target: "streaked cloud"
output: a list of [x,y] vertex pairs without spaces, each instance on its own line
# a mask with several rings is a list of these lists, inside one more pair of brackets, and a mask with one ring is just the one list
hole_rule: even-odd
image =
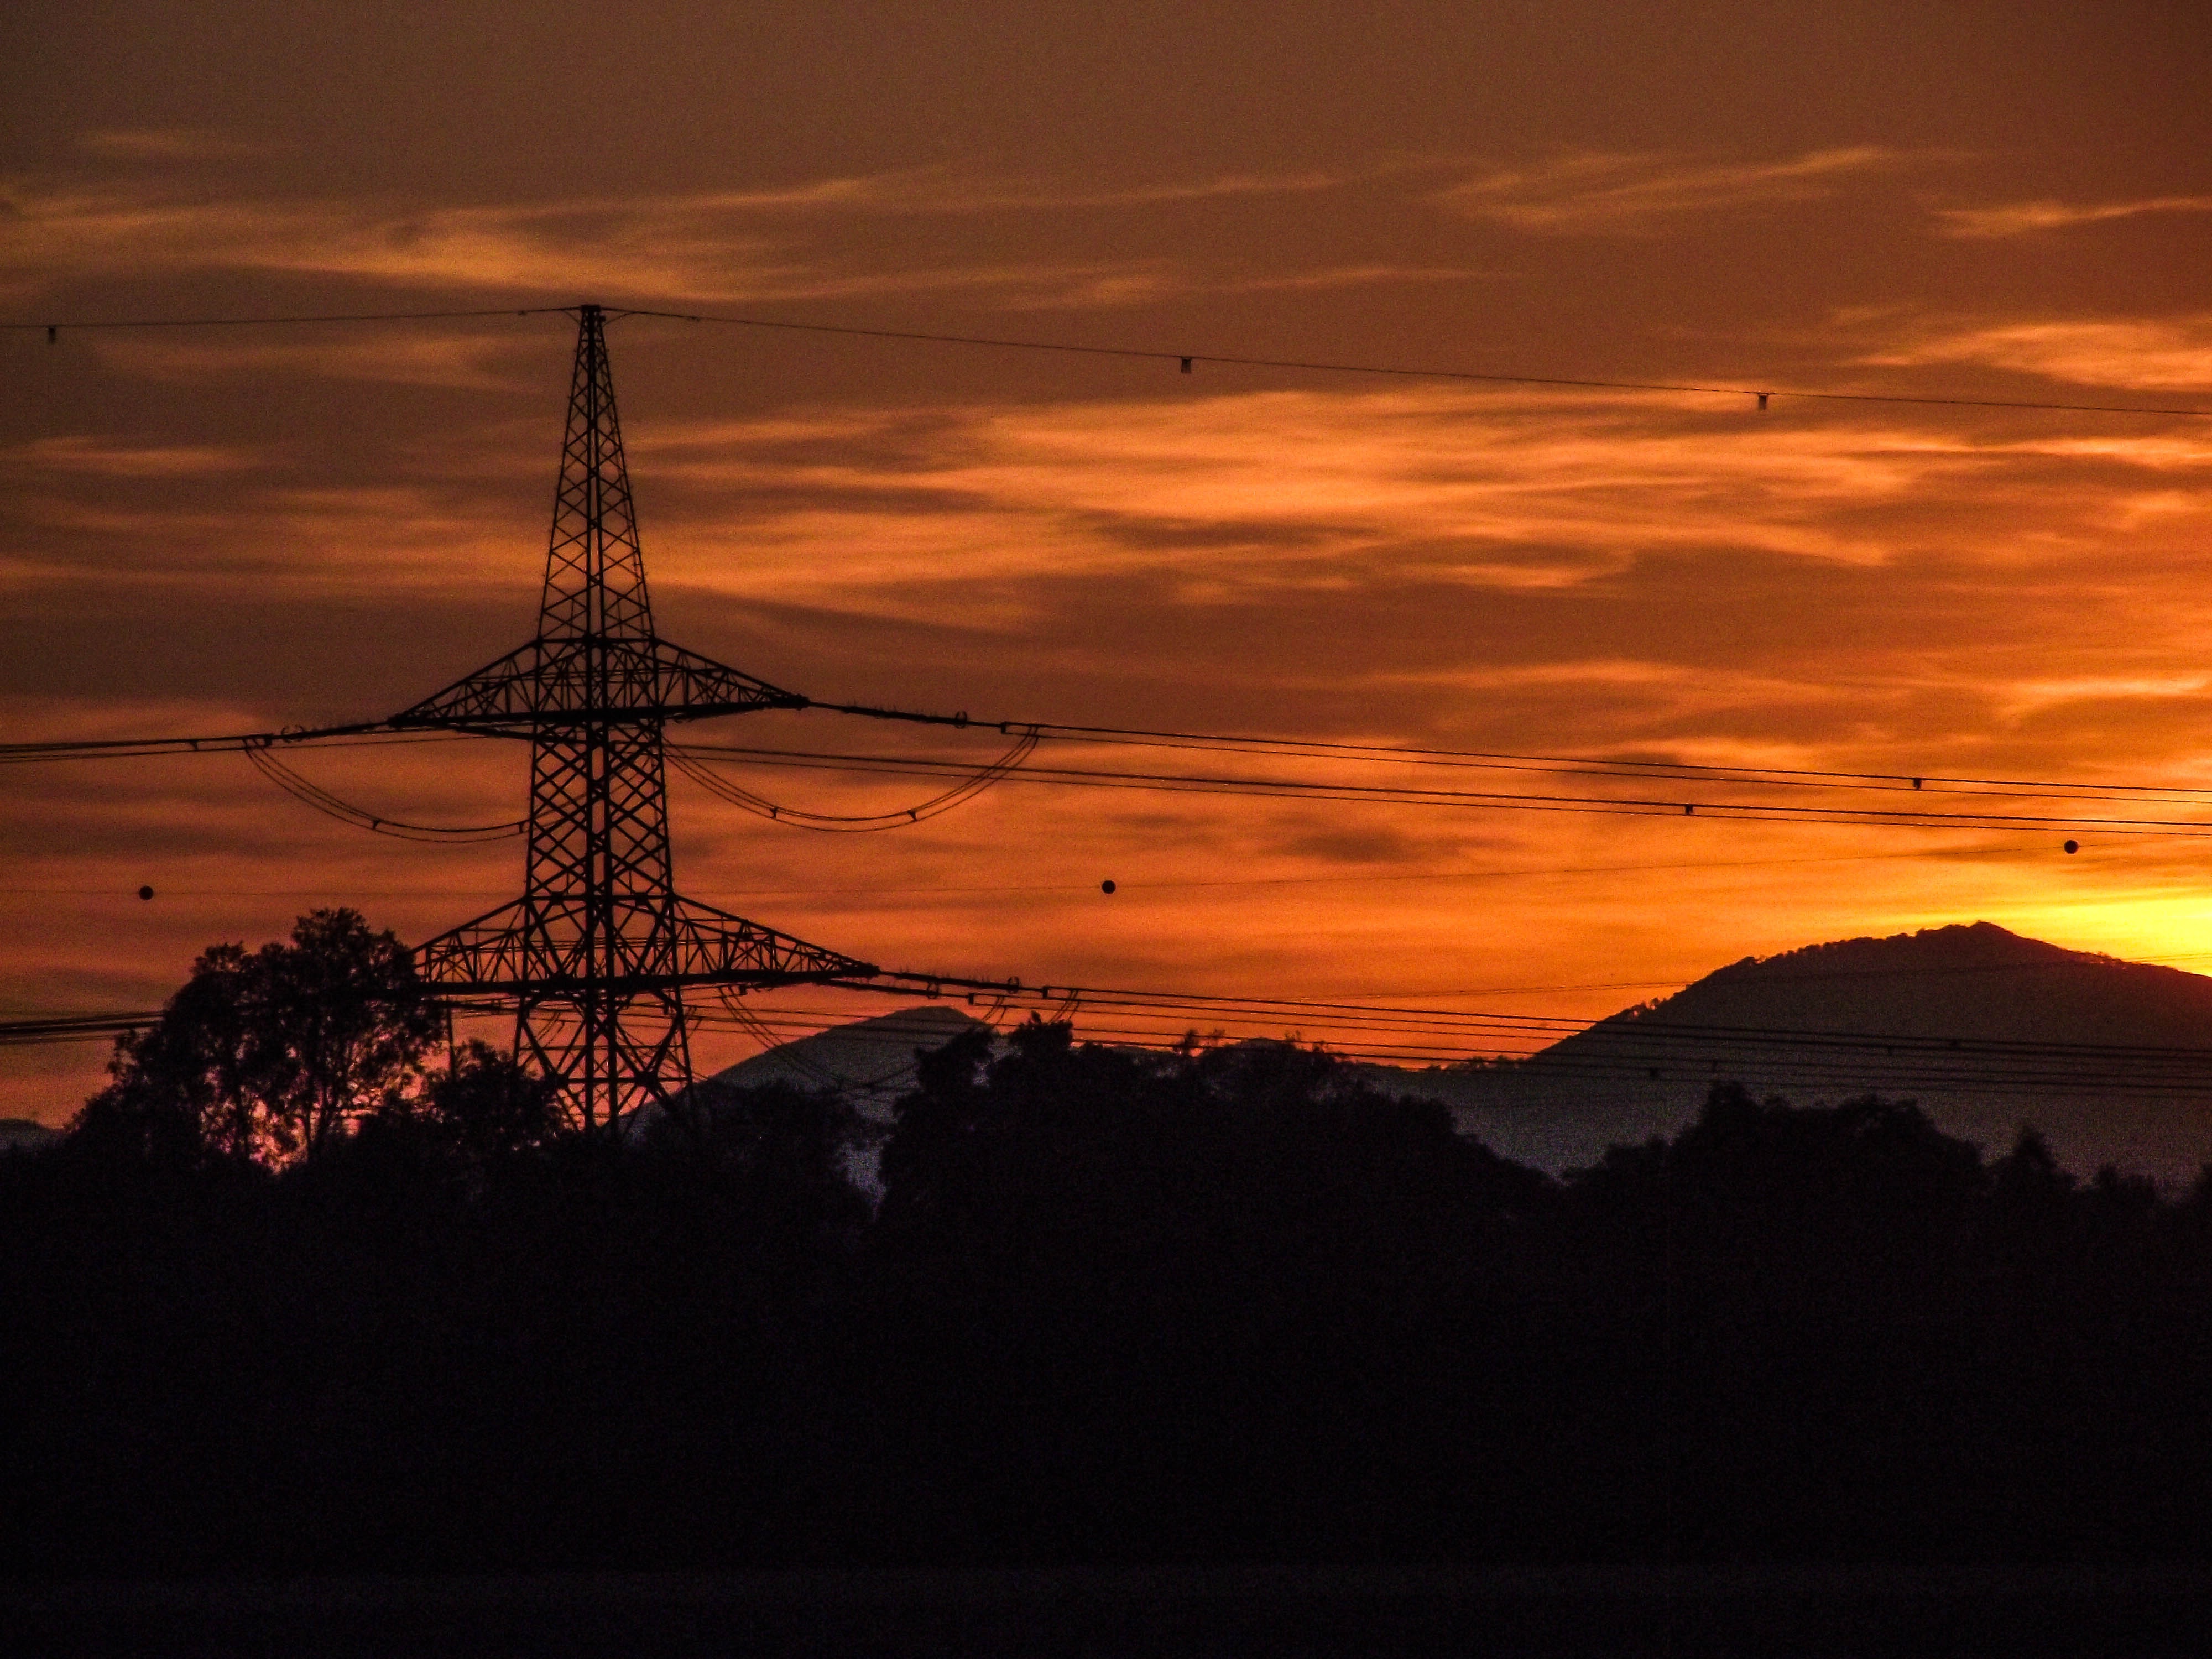
[[76,147],[84,153],[106,161],[146,164],[179,163],[241,159],[265,153],[263,146],[232,134],[191,127],[99,129],[76,136]]
[[0,281],[21,294],[57,280],[234,271],[551,295],[642,295],[720,304],[963,292],[1013,306],[1121,306],[1182,293],[1336,288],[1395,280],[1433,281],[1473,274],[1459,268],[1376,262],[1210,270],[1199,263],[1138,254],[1103,258],[914,258],[884,249],[860,252],[832,234],[834,221],[1139,207],[1212,198],[1318,193],[1346,182],[1339,174],[1239,175],[1098,191],[967,177],[939,168],[826,178],[778,188],[567,199],[487,206],[411,204],[402,201],[213,198],[149,184],[18,179],[0,191]]
[[1529,166],[1497,168],[1440,191],[1436,199],[1458,213],[1543,234],[1640,234],[1652,233],[1668,220],[1735,208],[1815,200],[1832,195],[1851,179],[1901,169],[1919,159],[1908,153],[1871,144],[1814,149],[1790,158],[1760,161],[1724,161],[1672,154],[1571,154]]
[[2117,202],[2076,204],[2046,199],[1936,210],[1936,216],[1946,234],[1964,239],[2002,239],[2155,215],[2212,213],[2212,195],[2171,195]]
[[[1282,392],[1043,406],[971,407],[890,417],[829,411],[754,423],[639,424],[634,440],[641,469],[681,485],[682,549],[670,549],[671,577],[738,570],[748,592],[795,597],[833,567],[848,602],[934,607],[936,584],[1030,569],[1155,569],[1215,594],[1367,581],[1374,569],[1464,587],[1537,593],[1606,580],[1643,559],[1715,550],[1879,568],[1942,541],[1956,525],[1933,534],[1913,525],[1932,494],[1978,501],[1994,477],[2031,473],[2049,462],[2033,443],[1975,442],[1905,426],[1778,424],[1692,401],[1421,387],[1370,392]],[[2204,467],[2208,450],[2161,439],[2142,452],[2113,451],[2132,468]]]
[[2212,313],[2176,318],[2096,319],[2072,318],[1979,322],[1929,328],[1925,333],[1869,354],[1862,361],[1873,365],[1915,367],[1939,363],[1977,364],[2081,385],[2197,393],[2212,391]]
[[514,365],[537,344],[532,338],[495,331],[465,332],[454,327],[318,336],[296,331],[253,337],[234,331],[88,331],[82,333],[103,366],[121,374],[157,384],[199,386],[246,380],[265,385],[305,377],[400,386],[493,392],[520,389]]
[[33,441],[20,447],[19,455],[33,468],[114,478],[183,478],[250,471],[258,464],[254,457],[240,450],[209,445],[142,445],[86,435],[58,435]]

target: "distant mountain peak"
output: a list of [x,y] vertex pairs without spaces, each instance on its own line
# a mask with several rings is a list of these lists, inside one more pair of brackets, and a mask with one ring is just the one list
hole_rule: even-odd
[[[1817,944],[1763,957],[1748,956],[1722,967],[1676,993],[1622,1011],[1601,1024],[1646,1020],[1660,1023],[1776,1024],[1785,1007],[1797,1011],[1787,1022],[1795,1029],[1920,1032],[1933,1021],[1981,1028],[1992,1020],[2018,1027],[2029,1004],[2039,1007],[2038,1021],[2052,1012],[2051,988],[2070,984],[2074,992],[2125,977],[2130,989],[2169,1005],[2156,1020],[2165,1025],[2183,1007],[2192,1029],[2212,1008],[2212,979],[2073,949],[2017,934],[1992,922],[1979,921],[1880,937],[1864,936]],[[2037,1036],[2031,1025],[2006,1035]],[[2097,1018],[2109,1018],[2113,1011],[2100,1007]]]
[[[1693,1121],[1712,1085],[1728,1081],[1804,1106],[1867,1094],[1916,1101],[1940,1128],[2001,1153],[2030,1124],[2068,1169],[2082,1175],[2107,1162],[2170,1182],[2188,1182],[2212,1160],[2212,1099],[2198,1079],[2212,1075],[2212,976],[2051,945],[1984,921],[1827,942],[1730,963],[1670,995],[1622,1010],[1512,1066],[1368,1073],[1391,1092],[1434,1092],[1450,1102],[1459,1126],[1506,1157],[1556,1171],[1594,1164],[1609,1147],[1676,1133]],[[2133,1071],[2119,1055],[2166,1055]]]
[[1747,956],[1706,976],[1709,980],[1761,975],[1779,969],[1869,969],[1882,972],[1943,966],[1976,968],[2075,962],[2115,963],[2117,959],[2099,954],[2078,951],[2021,935],[1984,920],[1880,937],[1864,936],[1808,945],[1767,957]]
[[920,1004],[828,1029],[769,1048],[714,1075],[710,1083],[742,1087],[779,1082],[808,1089],[831,1088],[859,1098],[860,1102],[887,1101],[912,1085],[916,1051],[933,1051],[969,1030],[988,1027],[956,1007],[936,1003]]

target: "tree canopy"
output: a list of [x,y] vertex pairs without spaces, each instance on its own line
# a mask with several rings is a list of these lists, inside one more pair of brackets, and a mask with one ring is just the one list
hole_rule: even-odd
[[424,1056],[441,1023],[404,945],[391,931],[373,932],[358,911],[342,908],[313,910],[299,919],[287,941],[271,941],[252,953],[235,943],[213,945],[201,954],[153,1027],[119,1040],[110,1068],[112,1081],[87,1104],[75,1127],[79,1135],[163,1155],[281,1163],[321,1152],[353,1124],[373,1112],[396,1110],[422,1075]]

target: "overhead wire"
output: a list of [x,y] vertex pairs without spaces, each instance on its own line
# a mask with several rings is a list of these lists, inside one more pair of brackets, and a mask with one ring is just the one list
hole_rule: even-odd
[[[1060,1020],[1083,1011],[1086,1040],[1184,1053],[1226,1042],[1294,1040],[1316,1042],[1340,1058],[1456,1071],[1463,1080],[1565,1084],[1579,1079],[1680,1082],[1740,1075],[1808,1086],[1908,1088],[1984,1095],[2008,1090],[2193,1097],[2212,1090],[2212,1048],[2151,1043],[2107,1043],[1717,1024],[1631,1013],[1592,1024],[1562,1016],[1288,997],[1241,996],[1124,987],[1055,986],[894,972],[827,988],[933,1000],[960,997],[994,1029],[1009,1007]],[[131,1012],[32,1015],[0,1021],[0,1044],[81,1041],[143,1028],[159,1015]],[[719,987],[730,1021],[769,1048],[780,1030],[815,1031],[840,1011],[814,1006],[753,1008]],[[461,998],[467,1012],[487,1013],[505,1006],[503,999]],[[693,1018],[712,1024],[712,1010],[696,1008]]]
[[[847,705],[814,704],[835,712],[1001,731],[1015,738],[1008,752],[985,764],[948,758],[688,743],[666,745],[678,769],[725,800],[769,818],[818,830],[868,831],[915,824],[954,809],[1001,781],[1146,789],[1160,792],[1641,816],[1698,815],[1740,822],[1835,823],[1936,829],[2080,830],[2130,835],[2193,836],[2212,831],[2212,821],[2179,817],[1871,806],[1455,788],[1311,779],[1038,765],[1030,758],[1042,739],[1080,732],[1080,741],[1347,762],[1526,771],[1545,775],[1803,791],[1867,791],[1989,799],[2185,805],[2212,799],[2212,788],[2178,785],[2062,782],[1929,775],[1850,773],[1570,757],[1518,756],[1209,734],[1132,732],[1037,722],[981,722]],[[269,752],[275,747],[374,746],[386,743],[461,741],[466,734],[395,731],[380,721],[308,730],[135,739],[57,739],[0,745],[0,766],[79,758],[118,758],[188,753],[244,752],[273,781],[321,811],[360,827],[445,839],[492,838],[518,833],[520,822],[447,830],[385,818],[320,792]],[[713,759],[879,775],[958,778],[953,787],[911,806],[872,814],[833,814],[777,804],[703,765]]]
[[828,814],[779,805],[733,782],[706,763],[696,750],[680,744],[664,745],[669,760],[685,775],[723,800],[763,817],[807,830],[840,833],[871,833],[907,827],[948,813],[1004,780],[1037,745],[1036,733],[1026,732],[999,758],[974,771],[953,787],[914,805],[874,814],[854,815]]
[[1407,744],[1347,743],[1336,740],[1084,725],[1024,720],[996,721],[961,714],[949,715],[874,705],[811,700],[808,708],[884,720],[969,729],[1037,732],[1041,737],[1148,746],[1278,751],[1310,757],[1432,764],[1466,764],[1516,769],[1555,767],[1626,776],[1669,776],[1810,787],[1865,787],[1896,790],[1972,793],[1981,788],[2043,792],[2094,799],[2109,791],[2212,799],[2212,787],[2149,783],[2100,783],[1894,770],[1882,771],[1763,767],[1746,763],[1455,749]]
[[1611,1036],[1689,1037],[1978,1057],[2087,1055],[2101,1060],[2121,1057],[2157,1060],[2212,1071],[2212,1048],[2152,1044],[2086,1043],[2046,1039],[1968,1038],[1905,1033],[1840,1032],[1816,1028],[1719,1025],[1635,1016],[1597,1025],[1565,1016],[1298,998],[1272,998],[1081,985],[1024,987],[1015,981],[965,979],[889,969],[869,981],[835,981],[838,988],[934,999],[959,996],[969,1002],[1015,1003],[1042,1012],[1075,999],[1086,1007],[1167,1017],[1332,1024],[1345,1029],[1556,1039],[1601,1030]]
[[[1707,817],[1722,821],[1947,830],[2081,831],[2134,836],[2197,836],[2212,834],[2212,819],[1881,808],[1848,805],[1811,805],[1498,790],[1492,791],[1218,774],[1163,773],[1024,763],[1006,768],[1003,781],[1143,790],[1163,793],[1405,805],[1504,809],[1607,816]],[[967,775],[973,763],[949,759],[685,743],[669,746],[693,757],[725,757],[761,765],[868,775],[916,778]]]
[[233,752],[283,745],[331,748],[375,747],[404,744],[460,742],[477,733],[394,728],[388,722],[377,720],[316,728],[290,727],[271,731],[205,735],[120,738],[33,740],[0,744],[0,765],[42,763],[59,760],[143,758],[161,756]]
[[45,331],[52,342],[62,331],[158,330],[170,328],[252,327],[317,325],[347,325],[488,319],[527,318],[554,314],[575,315],[575,306],[540,306],[334,313],[54,320],[0,320],[0,331],[20,332]]
[[[806,708],[877,720],[999,732],[1020,743],[1028,738],[1206,752],[1259,752],[1293,758],[1498,770],[1547,771],[1564,775],[1752,785],[1757,787],[2162,804],[2212,800],[2212,787],[2139,781],[2104,782],[1905,770],[1880,771],[1763,767],[1747,763],[1475,750],[1144,728],[1128,728],[1024,720],[994,720],[811,699]],[[0,765],[82,758],[137,758],[153,755],[231,751],[273,746],[329,748],[466,741],[478,733],[398,728],[380,720],[313,728],[132,738],[59,738],[0,744]],[[693,756],[787,752],[673,744]],[[977,769],[969,762],[916,762],[941,769]]]
[[[1262,1012],[1240,1000],[1106,992],[1076,987],[1051,1002],[1051,990],[1006,993],[993,1005],[1024,999],[1042,1015],[1078,1000],[1095,1011],[1080,1033],[1088,1040],[1164,1050],[1299,1036],[1319,1030],[1327,1050],[1342,1059],[1466,1069],[1470,1042],[1520,1045],[1493,1073],[1480,1065],[1466,1076],[1540,1083],[1592,1079],[1683,1082],[1749,1072],[1761,1079],[1857,1089],[1881,1085],[1978,1094],[2014,1089],[2093,1094],[2101,1091],[2195,1095],[2212,1089],[2212,1050],[2154,1046],[2020,1042],[1620,1022],[1589,1025],[1536,1017],[1486,1015],[1438,1024],[1397,1017],[1414,1011],[1369,1008],[1366,1019],[1353,1018],[1346,1006],[1275,1002]],[[834,1010],[792,1010],[753,1014],[763,1026],[809,1035]],[[1285,1034],[1282,1023],[1325,1006],[1338,1011],[1320,1022],[1306,1017],[1302,1032]],[[1212,1035],[1200,1036],[1193,1020],[1218,1022]],[[1565,1052],[1546,1052],[1564,1037],[1575,1039]],[[1273,1030],[1254,1029],[1273,1015]]]
[[1753,401],[1761,410],[1775,398],[1828,402],[2212,418],[2212,408],[2112,404],[2100,404],[1791,388],[1783,386],[1637,380],[1505,374],[1435,367],[1261,356],[1158,347],[1123,347],[1023,338],[812,323],[704,313],[625,307],[610,313],[611,318],[643,317],[690,323],[850,337],[1175,363],[1186,374],[1201,365],[1335,374],[1415,379],[1565,389],[1716,396]]
[[301,803],[332,819],[396,839],[450,844],[471,844],[521,836],[528,828],[527,818],[487,824],[463,826],[433,826],[386,817],[353,805],[310,781],[260,746],[249,746],[242,751],[258,772]]
[[[1521,754],[1016,721],[992,722],[857,705],[815,702],[810,708],[890,720],[1001,732],[1015,739],[1012,750],[980,768],[971,761],[672,742],[667,750],[680,770],[726,801],[762,816],[811,829],[858,832],[905,826],[947,812],[1002,781],[1137,788],[1179,793],[1362,800],[1388,804],[1500,807],[1636,816],[1705,814],[1734,821],[2050,830],[2068,829],[2136,835],[2198,835],[2212,828],[2202,819],[1823,805],[1454,789],[1310,779],[1157,773],[1031,763],[1030,754],[1043,738],[1352,763],[1522,771],[1547,775],[1806,791],[1875,792],[1989,799],[2182,805],[2212,801],[2212,787],[2136,782],[2086,782],[1933,774],[1850,772],[1615,757]],[[240,750],[267,759],[270,748],[462,741],[467,734],[398,730],[381,721],[319,728],[137,739],[58,739],[0,744],[0,764]],[[921,778],[957,775],[962,781],[915,805],[874,814],[836,815],[776,804],[700,764],[714,758]],[[365,827],[394,822],[348,807],[332,815]],[[464,836],[516,833],[504,826],[477,826],[449,833]],[[393,825],[441,837],[437,827]]]
[[[1103,345],[1066,341],[811,322],[637,306],[605,307],[607,321],[635,318],[829,337],[1175,364],[1185,374],[1202,365],[1306,374],[1393,378],[1567,390],[1717,397],[1751,401],[1761,411],[1775,398],[1839,404],[2212,419],[2212,408],[2117,402],[2094,403],[1836,390],[1805,387],[1501,373],[1444,367],[1274,356],[1184,349],[1180,347]],[[0,331],[43,333],[52,343],[67,331],[356,325],[575,315],[577,305],[337,313],[0,321]]]

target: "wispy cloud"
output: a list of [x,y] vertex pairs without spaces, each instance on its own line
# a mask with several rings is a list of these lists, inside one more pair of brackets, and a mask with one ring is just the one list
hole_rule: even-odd
[[867,198],[871,206],[924,214],[1024,210],[1040,211],[1149,205],[1231,198],[1311,194],[1338,188],[1354,180],[1398,169],[1384,167],[1349,172],[1316,170],[1294,173],[1227,173],[1195,180],[1169,180],[1105,190],[1092,190],[1048,183],[971,179],[939,169],[884,176]]
[[1455,211],[1533,233],[1560,234],[1647,234],[1671,217],[1746,206],[1812,200],[1831,196],[1850,178],[1904,167],[1917,159],[1911,154],[1878,146],[1863,145],[1814,150],[1786,160],[1725,162],[1665,153],[1565,155],[1534,166],[1497,169],[1446,189],[1436,198]]
[[2002,239],[2159,214],[2212,212],[2212,195],[2160,196],[2111,203],[2076,204],[2051,200],[2037,200],[1974,207],[1936,210],[1936,216],[1945,234],[1962,239]]
[[143,185],[57,185],[18,181],[0,196],[0,281],[26,295],[57,281],[228,270],[337,277],[391,285],[554,295],[643,295],[721,305],[967,291],[1017,306],[1110,307],[1189,292],[1343,287],[1393,280],[1437,281],[1474,273],[1376,263],[1251,273],[1154,258],[980,258],[967,263],[881,246],[866,253],[816,224],[824,215],[914,215],[1162,203],[1197,198],[1327,189],[1334,175],[1239,176],[1094,194],[1012,186],[929,171],[828,179],[785,188],[422,209],[389,201],[208,200]]
[[170,164],[236,159],[260,154],[263,147],[237,137],[200,128],[166,127],[96,130],[79,135],[75,141],[78,150],[102,160],[140,164]]
[[1185,295],[1219,295],[1316,291],[1363,287],[1487,280],[1498,273],[1470,266],[1415,266],[1372,263],[1261,274],[1200,270],[1160,262],[1143,269],[1108,271],[1089,280],[1065,272],[1063,286],[1018,303],[1029,309],[1084,309],[1139,305]]
[[2089,459],[2116,475],[2059,512],[2039,503],[2045,544],[2107,534],[2126,517],[2170,514],[2179,477],[2212,466],[2212,450],[2169,436],[2114,439],[2089,457],[2053,442],[1995,444],[1913,428],[1782,426],[1573,394],[1486,394],[1426,388],[1368,393],[1261,392],[1166,401],[946,410],[931,421],[823,413],[812,421],[639,426],[632,438],[641,471],[678,486],[665,579],[804,605],[830,602],[817,573],[836,570],[840,603],[938,620],[974,616],[981,583],[989,606],[1019,611],[1020,584],[1048,568],[1060,578],[1146,571],[1184,599],[1211,602],[1369,588],[1379,579],[1527,596],[1590,592],[1651,561],[1742,560],[1873,569],[1979,546],[1996,493],[2027,499],[2026,480]]
[[239,449],[208,445],[139,445],[88,435],[66,435],[33,440],[17,452],[34,468],[114,478],[175,479],[251,471],[258,464],[254,457]]
[[1864,357],[1863,362],[1884,366],[1922,366],[1936,363],[1978,364],[2080,385],[2199,393],[2212,390],[2212,313],[2188,317],[2095,321],[2064,319],[1974,323],[1939,329]]
[[514,390],[520,384],[511,366],[531,356],[539,342],[513,331],[470,332],[464,323],[441,329],[332,337],[319,331],[282,331],[278,338],[241,337],[237,331],[86,331],[82,335],[101,362],[112,372],[160,383],[203,386],[227,380],[270,385],[291,378],[312,378],[378,384],[484,391]]

